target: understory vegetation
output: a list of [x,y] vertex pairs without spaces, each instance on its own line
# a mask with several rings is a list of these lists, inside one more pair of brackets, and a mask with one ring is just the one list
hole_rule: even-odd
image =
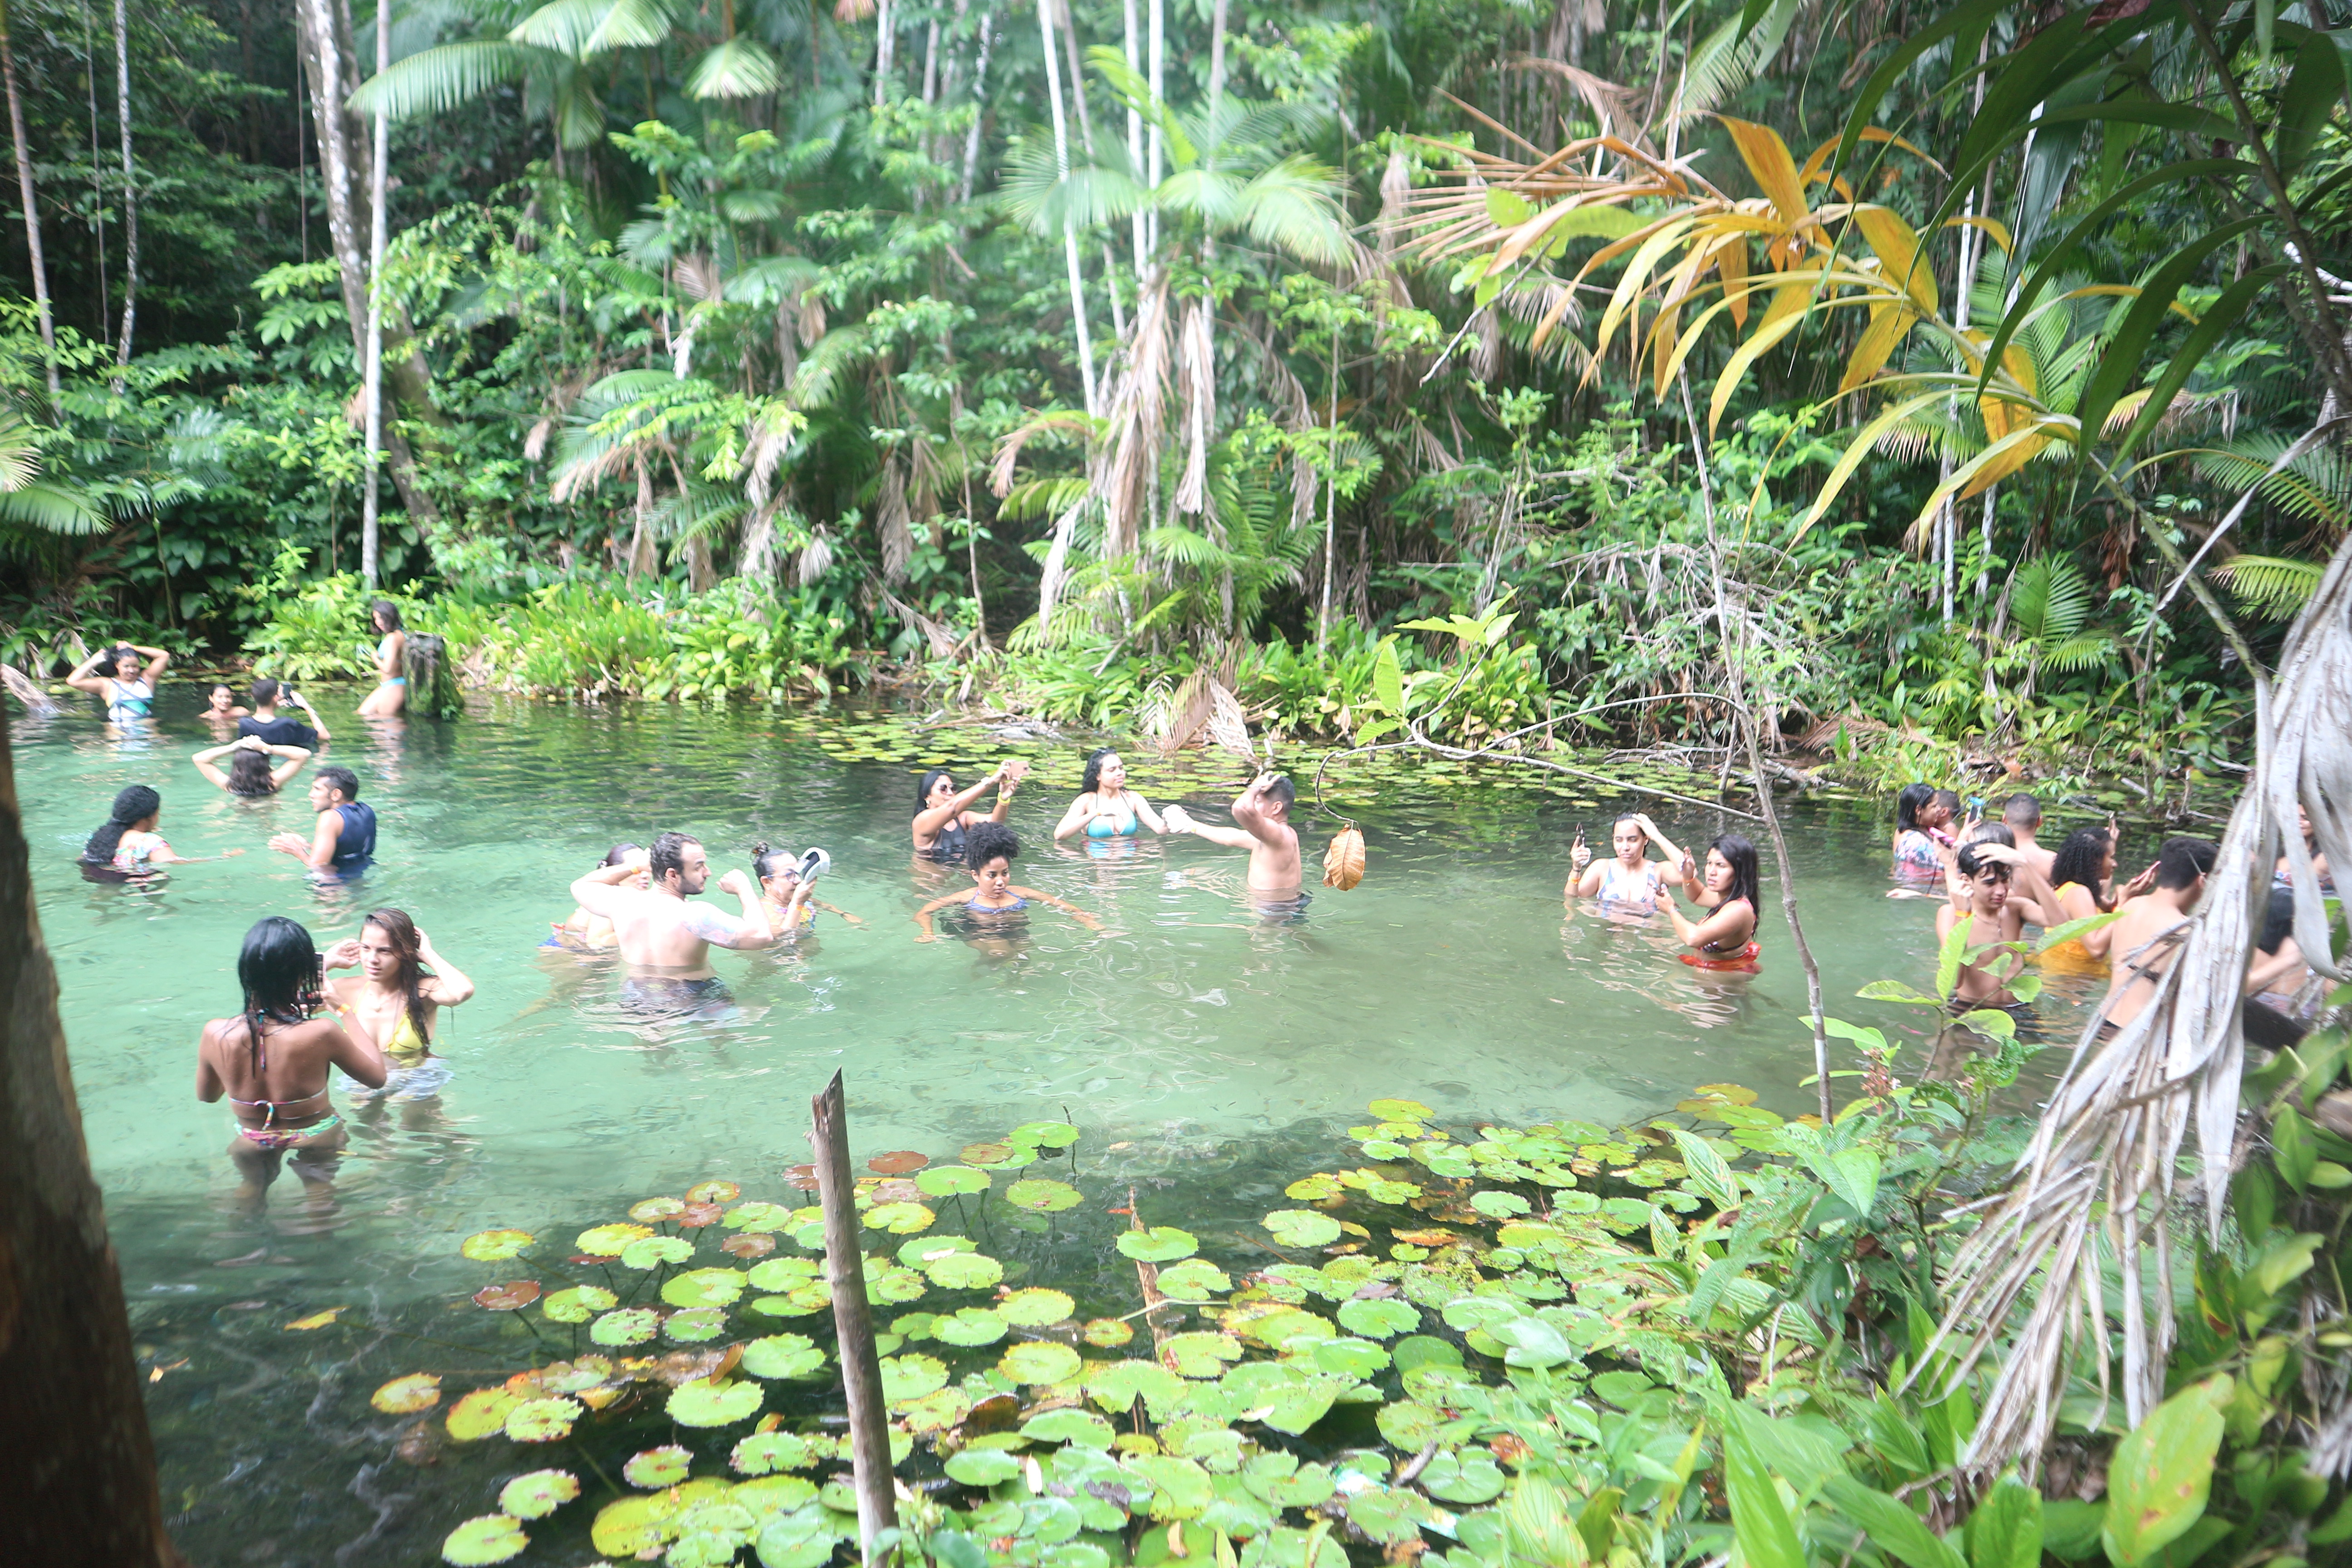
[[[1765,729],[1862,774],[1965,763],[2130,776],[2151,800],[2229,779],[2252,734],[2247,659],[2267,660],[2352,514],[2341,438],[2298,438],[2352,384],[2342,343],[2346,54],[2307,11],[1896,9],[1807,0],[1698,0],[1668,16],[1603,4],[1004,8],[988,5],[409,6],[388,15],[390,69],[368,74],[373,13],[301,26],[271,6],[142,5],[120,40],[62,0],[20,0],[7,14],[33,222],[7,230],[15,294],[0,303],[0,658],[41,676],[111,637],[307,674],[358,671],[366,570],[489,686],[543,693],[695,699],[887,689],[1094,725],[1152,727],[1213,679],[1263,728],[1342,743],[1381,718],[1384,662],[1411,702],[1442,682],[1454,744],[1721,748],[1731,741],[1730,656]],[[372,545],[363,367],[370,298],[381,302],[385,435]],[[388,238],[380,277],[368,269],[369,132],[390,122]],[[1501,614],[1507,631],[1475,649],[1443,626]],[[345,74],[324,98],[296,80],[331,52]]]

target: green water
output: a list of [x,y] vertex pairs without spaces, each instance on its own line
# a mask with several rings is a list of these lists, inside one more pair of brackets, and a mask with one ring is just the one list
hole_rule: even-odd
[[[117,742],[87,715],[15,726],[16,766],[84,1115],[144,1360],[173,1530],[199,1563],[427,1562],[452,1522],[488,1509],[499,1469],[471,1453],[418,1468],[393,1459],[395,1423],[366,1408],[375,1381],[419,1366],[457,1365],[485,1270],[455,1256],[460,1237],[495,1225],[561,1228],[713,1175],[780,1197],[782,1168],[805,1159],[808,1095],[845,1070],[856,1155],[905,1148],[940,1156],[1034,1117],[1075,1121],[1089,1177],[1238,1214],[1344,1148],[1330,1140],[1376,1096],[1417,1097],[1448,1121],[1623,1120],[1664,1109],[1697,1083],[1744,1082],[1792,1112],[1808,1103],[1804,997],[1767,858],[1763,973],[1710,978],[1675,961],[1667,934],[1561,912],[1567,842],[1579,826],[1604,854],[1614,801],[1493,773],[1428,771],[1349,781],[1330,797],[1366,831],[1370,872],[1355,892],[1316,890],[1303,919],[1268,923],[1242,898],[1242,856],[1192,839],[1056,849],[1049,827],[1076,787],[1082,742],[1006,739],[892,717],[484,703],[464,723],[369,729],[335,693],[321,705],[380,819],[379,859],[360,884],[321,889],[264,840],[310,822],[301,795],[242,802],[205,785],[184,759],[209,740],[188,689],[169,689],[154,735]],[[326,945],[377,905],[404,907],[480,987],[437,1042],[457,1075],[437,1108],[359,1118],[328,1219],[308,1213],[288,1174],[257,1220],[235,1211],[226,1109],[194,1100],[194,1042],[205,1021],[234,1011],[238,939],[264,913],[302,919]],[[716,868],[743,865],[751,840],[832,852],[821,895],[868,922],[826,918],[793,955],[715,953],[741,1015],[648,1034],[613,1005],[618,970],[535,946],[570,906],[565,885],[614,844],[677,827],[702,838]],[[911,862],[906,832],[918,768],[1014,753],[1039,767],[1013,816],[1028,847],[1015,877],[1102,917],[1102,934],[1044,910],[1017,942],[916,942],[912,910],[965,879]],[[1847,997],[1874,977],[1927,979],[1933,905],[1885,900],[1886,829],[1874,803],[1790,807],[1791,851],[1832,1010],[1858,1021],[1918,1026]],[[161,787],[166,833],[181,854],[246,857],[180,869],[152,891],[85,884],[68,864],[121,784]],[[1194,756],[1176,770],[1131,763],[1149,796],[1220,809],[1237,785],[1234,765]],[[1698,846],[1738,818],[1648,802],[1676,842]],[[333,1305],[353,1310],[335,1330],[293,1334],[286,1321]],[[1052,1235],[1033,1243],[1034,1267],[1052,1272]],[[2060,1038],[2071,1010],[2044,1002]],[[1329,830],[1307,825],[1310,860]]]

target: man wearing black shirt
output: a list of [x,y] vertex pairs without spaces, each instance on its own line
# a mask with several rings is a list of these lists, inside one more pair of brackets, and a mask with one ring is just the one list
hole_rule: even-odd
[[[238,736],[254,735],[272,745],[298,746],[315,751],[321,742],[331,738],[328,730],[305,698],[272,678],[258,678],[254,681],[251,693],[253,712],[238,721]],[[311,721],[309,725],[278,713],[277,707],[281,696],[301,709]]]

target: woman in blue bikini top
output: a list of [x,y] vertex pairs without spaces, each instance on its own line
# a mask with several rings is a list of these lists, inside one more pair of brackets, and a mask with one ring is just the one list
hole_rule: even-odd
[[1141,795],[1126,787],[1126,774],[1122,759],[1115,750],[1107,748],[1092,752],[1086,764],[1081,794],[1071,805],[1053,833],[1057,842],[1082,832],[1091,840],[1135,837],[1140,825],[1163,835],[1168,830],[1162,818]]

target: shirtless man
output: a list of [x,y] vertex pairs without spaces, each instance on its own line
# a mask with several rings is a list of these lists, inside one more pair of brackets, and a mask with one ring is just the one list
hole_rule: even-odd
[[[738,898],[742,910],[740,920],[687,900],[703,891],[710,879],[706,852],[698,840],[671,830],[656,837],[643,866],[629,860],[595,869],[571,885],[575,902],[590,914],[609,920],[629,973],[624,985],[624,1001],[667,1009],[727,1002],[726,987],[709,963],[709,949],[713,944],[741,952],[767,948],[776,940],[757,884],[740,869],[725,872],[718,887]],[[643,889],[622,886],[644,871],[650,884]]]
[[2037,836],[2042,816],[2037,798],[2029,794],[2018,793],[2009,797],[2002,805],[2001,820],[2012,835],[2019,858],[2017,864],[2019,870],[2029,870],[2044,889],[2055,862],[2055,852],[2039,846]]
[[2187,924],[2202,896],[2218,852],[2211,841],[2179,837],[2164,843],[2155,868],[2153,888],[2122,904],[2119,918],[2109,925],[2084,933],[2084,946],[2096,955],[2114,955],[2113,974],[2105,1003],[2105,1034],[2116,1033],[2139,1014],[2152,995],[2158,979],[2173,961],[2177,949],[2169,946],[2138,953],[2141,947]]
[[1303,882],[1297,835],[1287,821],[1296,790],[1287,777],[1271,773],[1261,774],[1232,803],[1233,827],[1197,823],[1176,805],[1162,813],[1171,832],[1188,833],[1213,843],[1250,851],[1247,888],[1268,901],[1293,900],[1299,896]]

